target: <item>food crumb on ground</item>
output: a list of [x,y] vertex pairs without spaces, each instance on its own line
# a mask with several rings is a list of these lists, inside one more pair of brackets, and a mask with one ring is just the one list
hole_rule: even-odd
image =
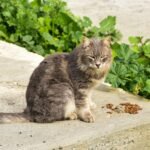
[[104,106],[102,106],[102,108],[106,108],[110,110],[105,113],[112,114],[114,112],[119,113],[123,113],[136,114],[141,110],[143,109],[137,104],[132,104],[128,102],[126,103],[120,103],[119,105],[115,106],[114,105],[114,104],[109,103]]

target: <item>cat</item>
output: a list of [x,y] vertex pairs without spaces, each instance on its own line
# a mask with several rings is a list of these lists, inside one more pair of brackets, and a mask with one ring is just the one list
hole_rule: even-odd
[[19,120],[28,120],[32,122],[43,123],[47,123],[55,121],[66,120],[66,119],[73,120],[79,119],[85,122],[94,122],[95,120],[92,110],[96,107],[96,104],[92,102],[91,98],[92,90],[103,82],[110,68],[112,60],[112,57],[110,45],[110,40],[106,39],[90,38],[92,39],[85,38],[82,43],[78,46],[70,53],[66,53],[50,55],[44,59],[34,71],[31,76],[27,89],[26,94],[27,108],[25,109],[24,116],[20,115],[16,116],[16,118],[22,118]]

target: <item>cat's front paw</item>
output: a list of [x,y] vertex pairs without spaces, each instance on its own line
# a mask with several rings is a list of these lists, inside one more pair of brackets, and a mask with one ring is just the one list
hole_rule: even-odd
[[68,118],[71,120],[76,120],[77,118],[77,114],[74,112],[70,114]]
[[90,102],[90,109],[95,109],[97,106],[94,102]]
[[91,123],[95,122],[95,119],[91,112],[85,112],[85,113],[81,119],[86,122]]

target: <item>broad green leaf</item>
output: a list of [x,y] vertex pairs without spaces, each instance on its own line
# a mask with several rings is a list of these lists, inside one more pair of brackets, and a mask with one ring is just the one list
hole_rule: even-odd
[[114,16],[109,16],[103,20],[99,23],[100,27],[99,31],[103,33],[111,32],[115,30],[114,29],[116,24],[116,17]]
[[40,55],[44,56],[45,54],[45,52],[42,46],[40,45],[36,45],[35,50],[34,48],[34,52],[35,52]]
[[[146,56],[150,59],[150,44],[145,45],[143,46],[143,50],[145,55]],[[149,60],[149,61],[150,61],[150,60]]]
[[146,84],[144,88],[144,91],[148,92],[149,96],[150,94],[150,79],[147,79],[146,82]]
[[144,42],[144,44],[148,44],[149,43],[150,45],[150,39],[146,39]]
[[121,32],[118,30],[114,29],[114,31],[110,33],[109,37],[110,35],[112,40],[112,41],[116,42],[120,40],[121,40],[122,36]]
[[0,38],[6,38],[4,39],[8,40],[8,38],[7,34],[6,34],[2,31],[0,29]]
[[117,84],[118,86],[121,85],[125,85],[127,76],[128,76],[127,73],[127,68],[124,64],[116,63],[114,62],[112,65],[110,72],[108,76],[108,81],[110,81],[113,86],[114,84],[116,88]]
[[26,41],[27,42],[32,40],[32,36],[28,35],[26,35],[22,37],[23,41]]
[[56,50],[52,49],[50,49],[49,53],[52,54],[56,53]]
[[116,57],[117,55],[118,59],[116,60],[120,60],[119,59],[124,61],[127,62],[132,56],[133,58],[134,53],[133,52],[130,48],[129,45],[125,44],[118,45],[120,44],[116,43],[113,45],[112,44],[112,48],[115,53],[114,53]]
[[22,39],[24,42],[31,46],[31,45],[35,44],[34,43],[33,39],[32,41],[33,37],[29,35],[25,35],[27,36],[23,36]]
[[131,47],[134,52],[139,53],[142,51],[140,49],[142,48],[137,45],[134,45]]
[[41,34],[45,41],[49,41],[50,42],[51,41],[53,37],[47,32],[45,32],[41,33]]
[[82,32],[78,31],[74,32],[72,32],[72,41],[76,43],[78,43],[82,38]]
[[12,42],[16,42],[18,39],[19,35],[17,34],[11,34],[10,37],[10,41]]
[[141,43],[143,37],[135,37],[131,36],[128,38],[130,43],[133,44],[137,44]]
[[86,28],[91,26],[92,25],[92,21],[89,19],[91,18],[89,18],[85,16],[84,16],[82,21],[82,25]]
[[10,12],[6,10],[7,11],[3,11],[2,14],[6,17],[11,17],[11,13]]
[[149,64],[150,64],[150,59],[144,56],[142,56],[137,59],[137,60],[140,64],[144,64],[145,66]]
[[106,82],[107,82],[111,83],[113,87],[118,87],[119,86],[118,81],[118,77],[115,75],[111,73],[109,73],[107,77]]
[[98,37],[99,35],[99,28],[95,26],[94,26],[89,29],[91,30],[88,30],[87,35],[87,37],[92,37],[90,36]]
[[150,76],[150,66],[147,66],[147,68],[145,68],[146,70],[149,74]]
[[43,26],[44,24],[44,17],[39,17],[38,20],[40,26]]

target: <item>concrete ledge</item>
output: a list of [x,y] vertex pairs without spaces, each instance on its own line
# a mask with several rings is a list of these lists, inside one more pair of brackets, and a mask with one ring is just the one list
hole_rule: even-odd
[[[119,150],[119,146],[125,147],[121,149],[129,148],[132,146],[136,147],[138,143],[137,143],[139,139],[142,139],[142,148],[150,145],[144,142],[145,140],[149,140],[150,136],[149,128],[150,122],[150,103],[146,101],[141,101],[140,98],[129,94],[125,92],[119,92],[117,89],[111,92],[107,92],[95,90],[93,96],[93,100],[99,105],[95,111],[96,119],[96,123],[86,123],[79,121],[62,121],[49,124],[24,123],[22,124],[6,124],[0,125],[0,132],[1,130],[0,139],[1,139],[0,143],[2,150],[7,150],[11,149],[16,150],[35,150],[33,149],[39,150],[64,149],[82,150],[91,149],[95,150],[96,149],[104,149],[108,150],[112,148]],[[139,104],[143,109],[142,111],[135,115],[122,113],[120,114],[114,114],[110,115],[105,112],[101,107],[105,104],[110,103],[117,104],[121,102],[127,102]],[[130,143],[134,140],[133,144]]]
[[[27,123],[0,124],[0,150],[48,150],[55,149],[78,150],[111,150],[131,150],[136,148],[136,150],[150,150],[150,145],[148,141],[150,141],[150,102],[147,100],[138,96],[132,95],[120,89],[115,89],[110,87],[106,85],[102,85],[102,86],[95,90],[93,94],[93,99],[98,107],[94,111],[96,118],[95,123],[86,123],[78,120],[74,121],[62,121],[53,123],[45,124]],[[33,70],[39,63],[43,58],[35,54],[28,52],[23,48],[4,42],[0,42],[0,108],[0,112],[22,112],[26,105],[25,100],[25,92],[28,81],[31,74]],[[137,114],[116,113],[110,114],[106,113],[106,110],[101,108],[108,103],[111,103],[117,105],[124,102],[136,103],[141,106],[142,110]],[[9,53],[10,48],[12,50],[10,54]],[[15,57],[16,52],[19,54]]]
[[26,49],[13,44],[2,41],[0,41],[0,112],[22,112],[25,106],[25,92],[27,84],[28,84],[29,78],[32,72],[35,68],[43,59],[43,57],[39,55],[29,52]]
[[63,149],[67,150],[74,149],[97,150],[135,150],[133,149],[140,150],[149,150],[150,148],[150,141],[149,143],[150,137],[150,124],[146,124],[146,125],[139,126],[132,128],[128,129],[113,133],[114,134],[108,134],[108,135],[93,139],[93,140],[84,141],[84,143],[79,143],[75,145],[68,146]]

